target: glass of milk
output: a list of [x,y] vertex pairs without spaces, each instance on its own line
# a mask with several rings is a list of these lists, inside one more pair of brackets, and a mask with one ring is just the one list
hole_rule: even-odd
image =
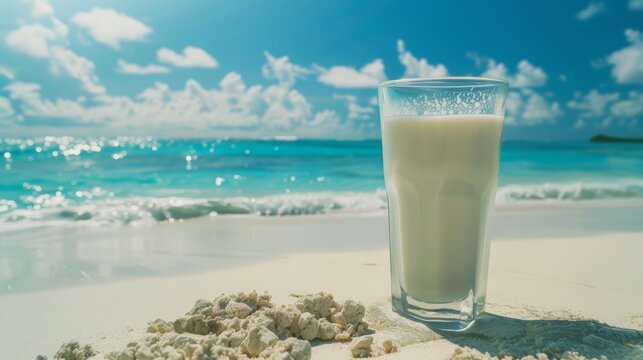
[[385,181],[388,200],[392,297],[393,310],[405,316],[417,320],[437,329],[458,331],[468,328],[483,310],[485,305],[489,252],[489,222],[497,184],[501,136],[508,83],[502,80],[470,77],[450,77],[427,79],[407,79],[384,82],[378,87],[381,123]]

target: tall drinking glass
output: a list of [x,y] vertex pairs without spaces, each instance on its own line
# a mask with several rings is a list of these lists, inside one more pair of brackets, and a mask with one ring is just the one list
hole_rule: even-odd
[[395,80],[382,83],[378,88],[380,109],[385,181],[388,199],[392,299],[393,309],[404,316],[421,321],[437,329],[458,331],[468,328],[485,306],[489,251],[489,221],[496,190],[501,136],[508,82],[485,78],[452,77],[448,78]]

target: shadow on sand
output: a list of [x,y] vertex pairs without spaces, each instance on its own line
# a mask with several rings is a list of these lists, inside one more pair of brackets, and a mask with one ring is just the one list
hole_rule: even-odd
[[484,353],[499,357],[506,355],[517,357],[545,353],[551,358],[557,359],[567,352],[575,352],[588,358],[600,358],[604,356],[610,359],[643,359],[643,333],[637,330],[613,327],[593,320],[523,320],[484,313],[471,328],[464,332],[458,333],[438,331],[438,333],[450,341],[460,346],[472,348]]

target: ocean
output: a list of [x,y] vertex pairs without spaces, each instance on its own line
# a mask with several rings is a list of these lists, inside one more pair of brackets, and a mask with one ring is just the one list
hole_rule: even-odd
[[[286,215],[317,214],[341,211],[370,211],[386,208],[386,198],[383,179],[381,144],[379,140],[345,141],[278,139],[262,140],[214,139],[165,139],[130,137],[102,138],[45,137],[41,138],[0,138],[0,232],[23,228],[77,224],[92,225],[131,224],[160,221],[180,221],[191,218],[232,214]],[[643,198],[643,146],[639,144],[572,142],[521,142],[507,141],[502,144],[500,176],[496,202],[503,204],[530,202],[576,201],[633,198]]]

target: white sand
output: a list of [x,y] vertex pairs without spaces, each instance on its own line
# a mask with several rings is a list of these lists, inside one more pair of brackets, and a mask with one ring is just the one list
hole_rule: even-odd
[[[504,349],[517,342],[516,334],[525,339],[535,336],[545,339],[562,326],[572,338],[591,343],[586,334],[596,334],[617,343],[625,338],[635,342],[642,336],[587,322],[561,323],[551,319],[593,319],[627,329],[643,330],[643,261],[643,232],[604,233],[591,235],[492,241],[492,248],[487,311],[496,315],[535,321],[522,321],[492,317],[484,321],[478,331],[484,339],[450,336],[445,339],[422,326],[402,319],[388,310],[389,282],[388,251],[379,245],[372,250],[320,251],[301,253],[284,251],[282,256],[267,256],[266,260],[215,270],[200,270],[186,275],[143,277],[49,290],[23,292],[0,296],[0,359],[30,359],[41,353],[52,355],[62,342],[73,340],[94,344],[99,352],[119,350],[130,340],[142,335],[147,321],[157,318],[172,319],[179,317],[199,298],[214,298],[218,293],[255,290],[272,292],[276,303],[293,302],[288,294],[324,291],[332,292],[340,300],[351,298],[367,303],[367,313],[378,334],[394,336],[405,345],[399,353],[386,356],[380,359],[445,359],[459,345],[475,346],[481,349]],[[361,233],[369,234],[367,227],[381,229],[384,216],[302,217],[287,219],[259,219],[248,217],[239,221],[247,227],[259,226],[272,231],[264,232],[258,237],[287,234],[293,223],[305,227],[330,227],[338,238],[349,236],[369,242]],[[341,359],[350,357],[347,344],[324,344],[313,347],[313,359]],[[181,230],[197,229],[188,236],[204,236],[202,223],[195,227],[186,226]]]

